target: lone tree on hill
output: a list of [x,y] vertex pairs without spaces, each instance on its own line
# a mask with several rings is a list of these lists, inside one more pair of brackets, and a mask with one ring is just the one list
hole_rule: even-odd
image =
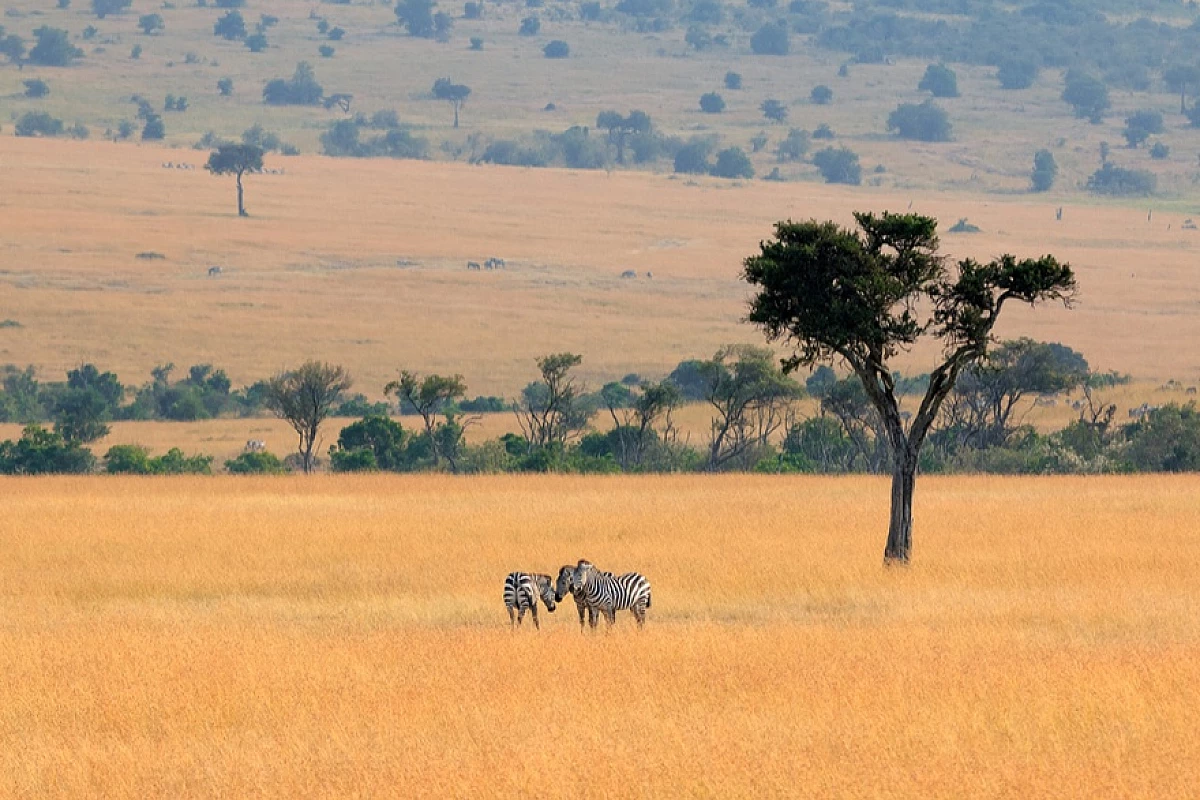
[[[1077,284],[1070,266],[1049,255],[1023,261],[1007,254],[984,264],[965,258],[952,270],[938,253],[937,220],[922,215],[855,213],[859,231],[841,228],[832,222],[779,222],[772,240],[760,244],[760,252],[745,259],[743,278],[758,289],[750,301],[749,321],[759,326],[770,341],[785,340],[796,349],[784,362],[785,370],[843,361],[857,376],[886,429],[893,470],[890,523],[884,563],[907,563],[911,557],[912,501],[920,450],[942,404],[965,368],[984,359],[993,340],[992,332],[1003,306],[1011,299],[1033,305],[1040,301],[1061,300],[1069,307]],[[898,405],[891,359],[925,336],[933,336],[943,343],[943,362],[932,371],[928,388],[918,410],[907,425]]]
[[263,167],[263,148],[253,145],[228,143],[219,145],[217,150],[211,153],[205,168],[215,175],[232,174],[236,175],[238,215],[243,218],[248,216],[244,206],[244,195],[242,177],[245,172],[260,172]]
[[648,133],[652,127],[651,118],[644,111],[632,110],[627,117],[616,111],[604,111],[597,116],[596,127],[607,130],[609,142],[615,145],[617,153],[617,161],[621,164],[625,164],[625,147],[629,138],[641,134]]
[[309,361],[294,370],[281,373],[267,381],[264,403],[275,415],[288,422],[299,436],[299,451],[304,472],[311,473],[313,466],[312,454],[320,427],[342,394],[352,386],[352,380],[343,367],[316,361]]
[[448,78],[440,78],[435,81],[431,92],[436,98],[448,101],[452,104],[454,111],[454,120],[453,127],[457,129],[459,125],[459,113],[461,108],[465,103],[471,92],[470,87],[462,84],[455,84]]

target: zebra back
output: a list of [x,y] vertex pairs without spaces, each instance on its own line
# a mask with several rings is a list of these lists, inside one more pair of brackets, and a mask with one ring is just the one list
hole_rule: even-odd
[[556,598],[553,584],[549,575],[537,573],[511,572],[505,579],[504,600],[507,607],[512,608],[530,608],[536,605],[538,598],[544,603],[548,611],[553,612],[556,607]]

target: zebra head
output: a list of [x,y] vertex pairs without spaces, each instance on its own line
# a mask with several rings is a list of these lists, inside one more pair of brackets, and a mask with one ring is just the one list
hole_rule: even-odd
[[556,608],[556,603],[559,598],[556,595],[555,588],[549,575],[540,574],[531,575],[538,594],[549,612],[554,612]]
[[589,561],[581,559],[571,573],[570,586],[571,591],[582,590],[586,584],[599,570]]
[[555,585],[555,600],[561,602],[567,595],[573,591],[573,580],[574,568],[569,565],[564,565],[559,571]]

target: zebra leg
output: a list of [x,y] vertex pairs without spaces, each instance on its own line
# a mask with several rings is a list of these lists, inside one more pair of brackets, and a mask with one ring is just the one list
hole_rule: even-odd
[[636,619],[638,628],[640,629],[644,627],[646,616],[646,610],[644,606],[639,604],[632,607],[631,610]]
[[517,622],[518,626],[523,625],[523,618],[525,614],[526,609],[521,605],[518,609]]
[[532,619],[536,630],[540,630],[540,624],[538,614],[537,606],[536,601],[531,607]]
[[509,605],[507,608],[508,614],[510,618],[510,628],[515,629],[516,623],[516,619],[513,606]]
[[608,625],[607,630],[611,630],[615,623],[616,609],[614,608],[605,608],[604,612]]
[[[598,619],[598,613],[596,607],[589,607],[588,612],[590,620],[590,625],[593,629],[597,627]],[[582,625],[582,618],[581,620],[581,627]]]
[[579,622],[582,633],[584,631],[585,615],[585,607],[577,604],[577,609],[579,618]]

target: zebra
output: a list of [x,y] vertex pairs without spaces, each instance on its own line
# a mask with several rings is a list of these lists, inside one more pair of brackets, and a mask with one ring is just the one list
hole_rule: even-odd
[[651,606],[651,587],[649,581],[641,574],[633,572],[615,576],[600,570],[587,560],[580,560],[572,573],[571,588],[580,590],[587,605],[598,609],[606,618],[610,627],[615,623],[615,611],[629,608],[635,617],[639,628],[644,627],[646,612]]
[[522,623],[526,610],[531,611],[535,628],[540,629],[537,608],[537,603],[539,596],[549,612],[554,612],[556,607],[555,593],[549,575],[533,573],[513,572],[505,578],[504,597],[512,628]]
[[[581,589],[572,585],[572,580],[575,568],[569,565],[565,565],[560,569],[555,586],[555,600],[560,602],[570,593],[578,611],[581,633],[584,629],[585,611],[591,627],[596,628],[598,617],[597,607],[589,605],[585,599]],[[611,577],[611,573],[603,573],[607,575]]]

